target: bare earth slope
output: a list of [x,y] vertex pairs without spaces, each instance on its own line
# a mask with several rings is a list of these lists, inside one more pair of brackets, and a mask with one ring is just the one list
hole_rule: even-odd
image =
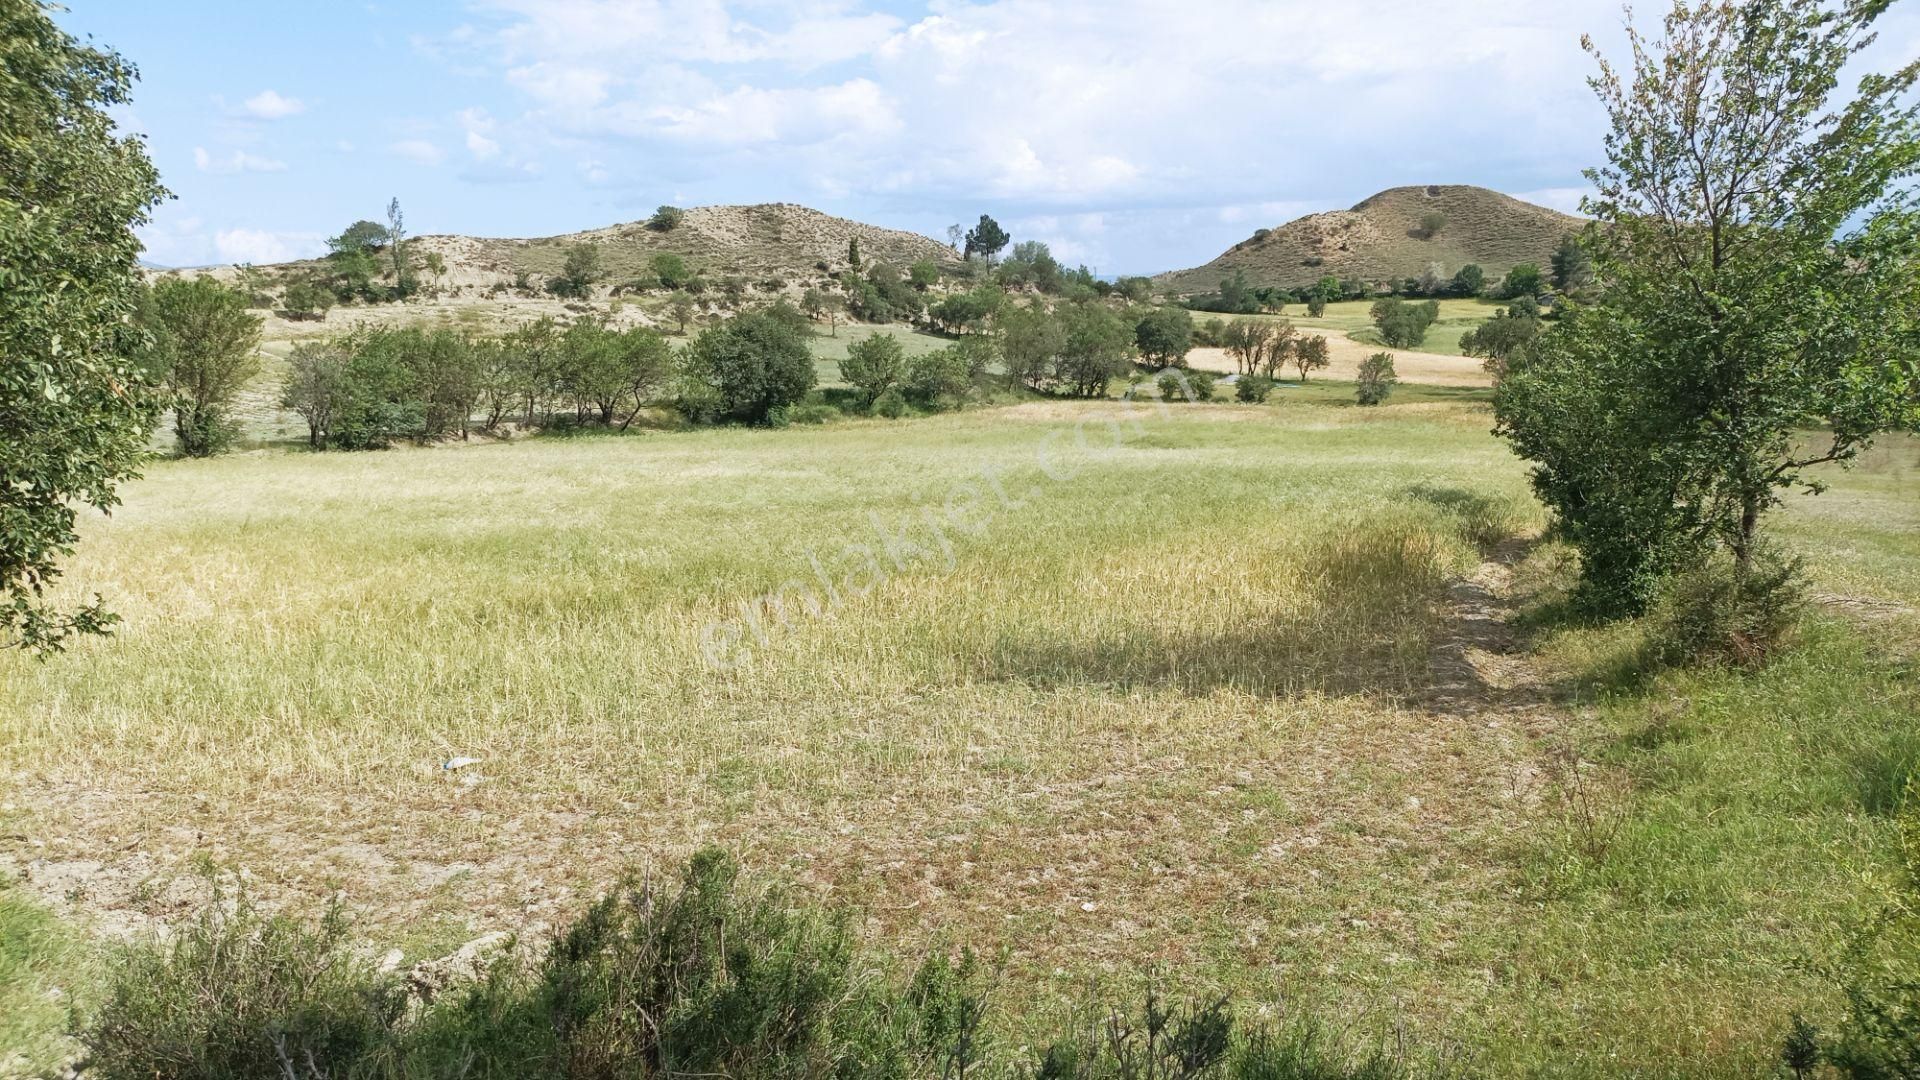
[[[1477,186],[1400,187],[1381,192],[1349,210],[1309,215],[1271,230],[1266,236],[1244,241],[1204,266],[1159,275],[1155,287],[1172,294],[1192,294],[1216,290],[1221,280],[1242,269],[1252,284],[1296,288],[1310,284],[1327,275],[1379,283],[1417,277],[1435,263],[1449,276],[1467,264],[1478,264],[1493,279],[1520,262],[1546,263],[1563,237],[1582,228],[1583,220]],[[1430,236],[1424,226],[1425,218],[1437,212],[1446,222]]]

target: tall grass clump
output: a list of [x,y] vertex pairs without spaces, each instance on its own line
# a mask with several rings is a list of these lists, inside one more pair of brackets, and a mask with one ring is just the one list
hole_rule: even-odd
[[674,883],[628,882],[609,892],[550,942],[536,961],[509,947],[468,980],[427,998],[409,997],[404,978],[378,970],[345,938],[347,923],[335,907],[314,920],[262,915],[244,900],[215,905],[165,944],[127,951],[115,964],[105,1005],[83,1031],[93,1077],[156,1080],[557,1077],[578,1080],[655,1077],[1028,1078],[1055,1080],[1390,1078],[1406,1074],[1406,1062],[1383,1051],[1355,1055],[1316,1025],[1243,1022],[1224,999],[1200,1006],[1168,1005],[1150,991],[1143,1009],[1103,1009],[1032,1053],[1001,1033],[987,1007],[989,977],[971,953],[929,958],[904,980],[894,957],[856,942],[845,911],[802,902],[786,890],[747,879],[731,857],[712,849],[695,855]]

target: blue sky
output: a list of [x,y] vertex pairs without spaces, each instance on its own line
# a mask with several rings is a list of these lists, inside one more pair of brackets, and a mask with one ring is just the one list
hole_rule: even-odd
[[[1572,210],[1599,151],[1602,119],[1584,82],[1593,67],[1578,45],[1584,31],[1618,57],[1621,14],[1616,0],[1497,5],[1483,0],[975,2],[865,3],[844,0],[411,0],[399,2],[70,0],[61,23],[127,55],[143,74],[124,126],[141,131],[175,195],[145,232],[149,260],[166,265],[278,260],[320,252],[323,238],[399,196],[413,233],[543,236],[645,217],[658,204],[788,202],[944,238],[946,225],[993,213],[1018,239],[1045,239],[1062,258],[1112,275],[1200,264],[1254,230],[1403,184],[1475,183]],[[1908,0],[1883,22],[1879,60],[1920,55],[1920,11]]]

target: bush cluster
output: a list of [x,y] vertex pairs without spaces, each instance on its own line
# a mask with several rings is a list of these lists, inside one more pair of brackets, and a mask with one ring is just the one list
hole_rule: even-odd
[[897,1078],[940,1077],[1125,1078],[1391,1078],[1408,1072],[1405,1060],[1381,1050],[1356,1054],[1309,1021],[1246,1020],[1221,999],[1194,1006],[1167,1003],[1150,991],[1139,1006],[1095,1010],[1031,1051],[1000,1035],[987,993],[990,974],[970,952],[931,956],[907,975],[894,957],[860,947],[845,910],[823,908],[745,876],[731,857],[711,849],[695,856],[675,881],[622,883],[540,948],[509,947],[425,1000],[410,996],[403,974],[383,972],[350,942],[337,908],[313,922],[262,914],[246,902],[213,908],[162,944],[127,949],[112,966],[105,1004],[80,1030],[91,1060],[89,1075],[105,1080],[256,1080],[261,1077],[607,1078],[680,1076]]

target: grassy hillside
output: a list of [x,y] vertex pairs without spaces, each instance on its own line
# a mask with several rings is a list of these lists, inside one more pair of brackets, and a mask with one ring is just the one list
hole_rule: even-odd
[[[1582,220],[1474,186],[1399,187],[1377,194],[1349,210],[1310,215],[1272,229],[1265,237],[1249,238],[1202,267],[1159,275],[1155,287],[1170,294],[1193,294],[1215,290],[1222,279],[1242,270],[1253,284],[1293,288],[1311,284],[1326,275],[1381,283],[1418,276],[1436,263],[1448,277],[1467,264],[1478,264],[1494,279],[1521,261],[1544,265],[1564,236],[1581,228]],[[1432,234],[1426,229],[1428,215],[1440,214],[1445,223]]]

